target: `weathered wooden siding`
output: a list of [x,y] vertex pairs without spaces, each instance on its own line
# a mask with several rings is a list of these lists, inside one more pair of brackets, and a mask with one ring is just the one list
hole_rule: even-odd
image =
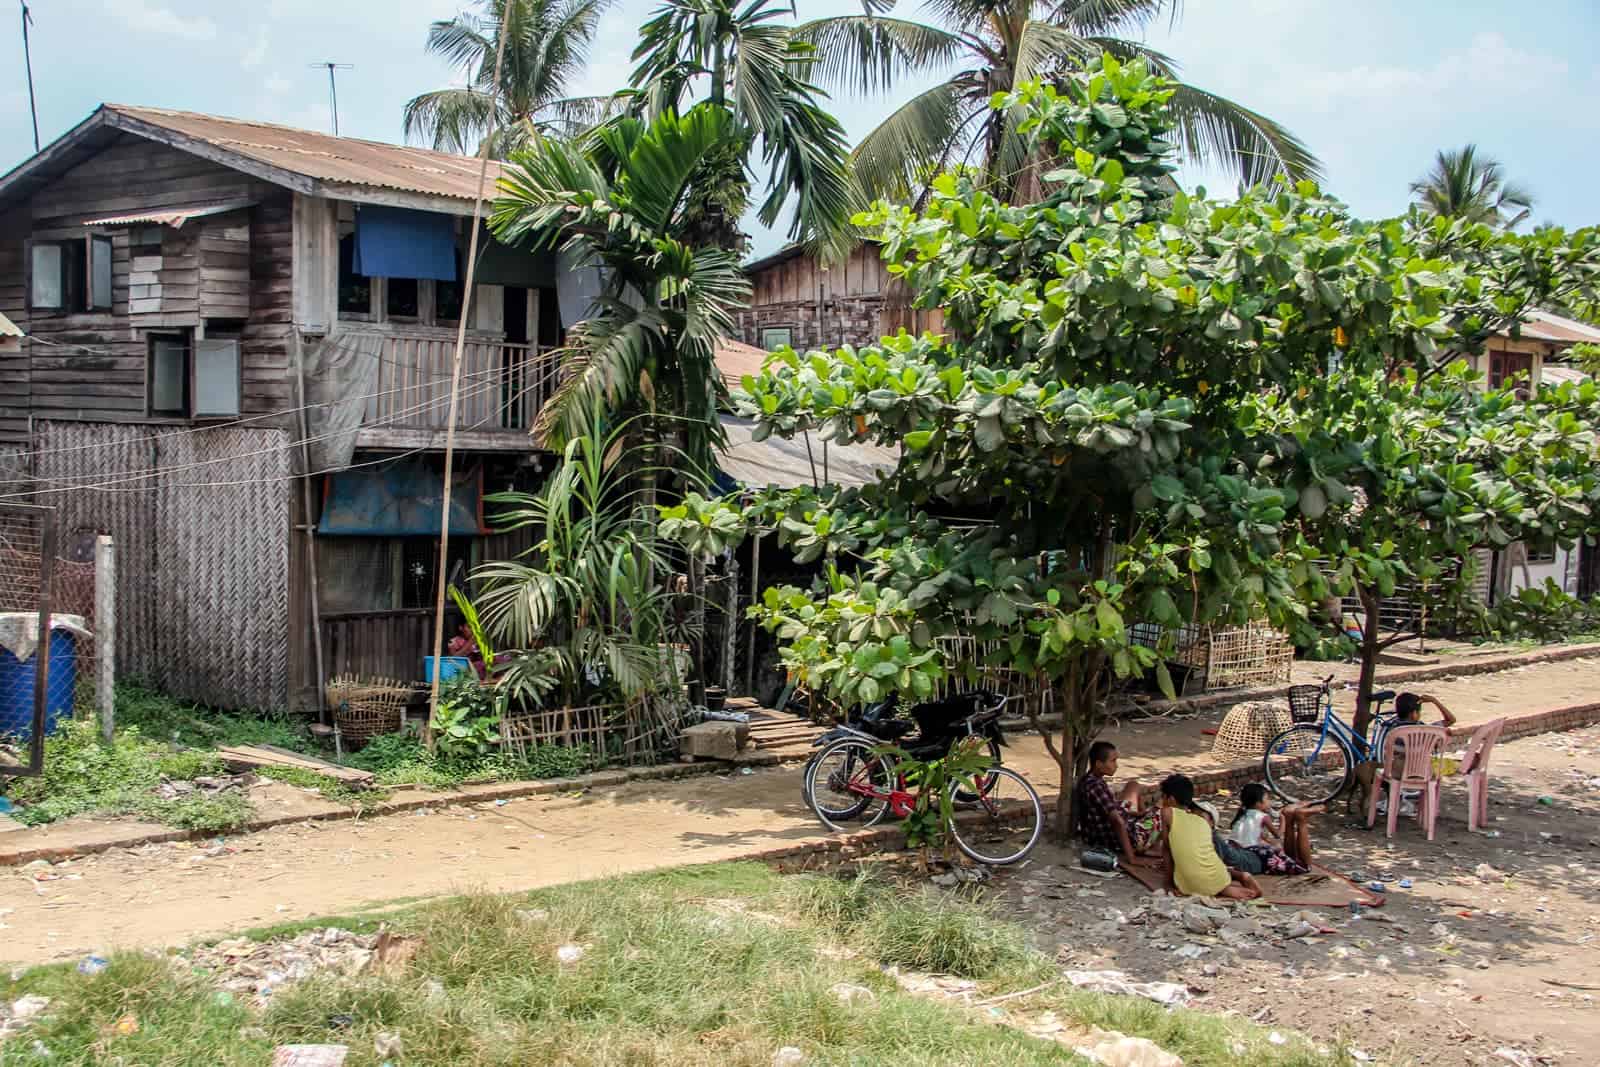
[[[25,209],[0,214],[0,310],[17,326],[25,331],[29,328],[26,300],[23,243],[27,236],[29,221]],[[17,350],[0,354],[0,443],[25,444],[27,439],[29,370],[26,349],[19,345]]]
[[[0,224],[0,308],[30,332],[21,363],[0,374],[0,441],[26,439],[26,417],[128,422],[146,420],[147,333],[152,330],[180,328],[204,329],[208,320],[240,332],[244,413],[258,415],[290,407],[288,347],[291,262],[290,192],[170,148],[127,135],[36,194],[9,224]],[[234,199],[254,200],[250,209],[195,219],[180,229],[142,225],[93,228],[113,241],[113,308],[94,312],[26,311],[24,240],[83,239],[86,219]]]
[[752,306],[738,315],[740,340],[761,346],[763,331],[770,328],[789,328],[796,349],[872,344],[902,328],[915,332],[943,330],[941,313],[911,308],[906,288],[888,273],[875,244],[859,245],[844,262],[824,269],[809,255],[798,255],[759,270],[752,277]]

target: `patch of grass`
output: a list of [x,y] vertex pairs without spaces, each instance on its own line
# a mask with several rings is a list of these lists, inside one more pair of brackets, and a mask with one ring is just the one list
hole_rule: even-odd
[[136,682],[119,682],[116,689],[116,721],[119,728],[136,727],[146,737],[194,747],[216,748],[237,745],[268,744],[310,754],[322,754],[328,750],[311,736],[303,719],[280,713],[230,712],[176,700]]
[[[1044,962],[1020,947],[1020,935],[972,900],[947,901],[865,880],[784,879],[758,864],[735,864],[661,872],[508,896],[477,895],[420,903],[382,916],[395,931],[420,938],[420,950],[404,973],[350,977],[324,974],[281,988],[263,1013],[217,995],[210,979],[153,957],[119,955],[100,977],[79,976],[68,965],[35,969],[0,988],[6,999],[35,991],[56,999],[42,1021],[5,1045],[6,1062],[27,1057],[34,1038],[51,1050],[51,1063],[265,1063],[272,1045],[293,1042],[346,1044],[353,1067],[375,1065],[374,1040],[380,1032],[396,1032],[404,1042],[403,1063],[498,1065],[534,1063],[766,1065],[781,1045],[797,1045],[812,1064],[1057,1065],[1079,1062],[1069,1049],[990,1022],[970,1008],[907,994],[880,972],[880,965],[911,960],[952,964],[1001,989],[1027,989]],[[1274,1067],[1308,1067],[1338,1062],[1296,1038],[1279,1047],[1244,1021],[1165,1011],[1155,1005],[1055,990],[1029,998],[1080,1020],[1151,1038],[1196,1065],[1248,1062]],[[376,915],[272,927],[270,937],[291,936],[315,924],[372,930]],[[845,1004],[832,990],[840,982],[866,986],[874,995]],[[111,1026],[126,1012],[139,1017],[139,1033],[120,1035]],[[582,958],[563,965],[555,951],[566,944],[582,946]],[[938,932],[926,937],[899,930],[905,926]]]
[[9,797],[20,805],[12,816],[30,827],[81,814],[135,815],[184,829],[220,831],[238,826],[251,815],[249,799],[241,790],[209,795],[193,794],[165,800],[154,792],[164,778],[180,781],[221,771],[221,762],[211,753],[173,751],[168,745],[146,740],[136,726],[118,731],[111,745],[101,743],[98,724],[88,718],[64,721],[46,741],[42,776],[12,780],[7,786]]
[[390,794],[383,790],[361,790],[337,779],[306,768],[287,766],[268,766],[257,768],[256,772],[259,776],[283,782],[295,786],[314,790],[330,801],[363,810],[375,806],[388,798]]
[[440,789],[452,788],[469,781],[516,781],[571,777],[591,771],[600,765],[589,746],[537,745],[522,760],[500,751],[479,757],[451,759],[440,753],[429,753],[416,733],[408,732],[377,737],[345,761],[348,765],[373,772],[379,783],[388,786],[412,785]]

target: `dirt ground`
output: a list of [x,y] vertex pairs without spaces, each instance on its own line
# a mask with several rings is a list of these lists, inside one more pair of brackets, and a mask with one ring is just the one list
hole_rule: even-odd
[[[989,883],[1004,911],[1027,923],[1043,948],[1076,970],[1122,970],[1135,979],[1187,982],[1202,1009],[1234,1012],[1327,1039],[1342,1038],[1384,1062],[1439,1064],[1515,1062],[1495,1055],[1498,1048],[1529,1054],[1529,1063],[1590,1064],[1600,1061],[1600,960],[1595,951],[1600,934],[1600,727],[1509,742],[1495,750],[1489,834],[1467,832],[1464,785],[1448,782],[1436,838],[1431,844],[1414,820],[1402,819],[1393,840],[1337,814],[1323,815],[1313,827],[1318,862],[1365,882],[1381,879],[1390,891],[1380,921],[1317,908],[1315,921],[1334,932],[1296,940],[1267,936],[1236,950],[1215,937],[1193,936],[1171,921],[1136,916],[1152,897],[1129,877],[1103,878],[1078,870],[1074,853],[1042,848],[1020,869],[1004,871]],[[1214,797],[1227,818],[1235,808],[1232,797]],[[1194,960],[1176,954],[1187,945],[1205,950]]]
[[[1194,962],[1158,949],[1137,927],[1099,937],[1108,907],[1131,913],[1143,891],[1126,878],[1108,883],[1072,871],[1062,854],[1044,853],[996,882],[1049,948],[1068,944],[1073,966],[1104,965],[1144,976],[1176,975],[1209,992],[1201,1004],[1316,1033],[1355,1035],[1359,1046],[1378,1055],[1398,1038],[1424,1063],[1455,1063],[1505,1047],[1530,1049],[1565,1063],[1596,1062],[1581,1050],[1600,1036],[1593,992],[1569,985],[1600,987],[1600,965],[1588,951],[1600,933],[1600,825],[1600,729],[1515,742],[1500,748],[1491,792],[1498,839],[1465,834],[1462,787],[1448,788],[1439,839],[1431,845],[1405,823],[1393,843],[1325,816],[1317,829],[1321,857],[1337,869],[1415,883],[1393,893],[1388,909],[1400,926],[1334,917],[1335,935],[1232,954],[1215,945]],[[468,889],[510,891],[665,866],[723,860],[826,836],[800,798],[800,769],[792,765],[340,822],[297,824],[216,841],[125,848],[62,863],[0,869],[0,958],[17,964],[76,958],[95,950],[172,945],[249,928]],[[1585,659],[1420,686],[1444,700],[1466,722],[1600,700],[1600,659]],[[1123,751],[1123,774],[1150,781],[1169,771],[1214,766],[1205,729],[1221,717],[1218,711],[1198,718],[1125,723],[1110,734]],[[1048,795],[1057,791],[1054,767],[1035,736],[1015,736],[1006,758]],[[268,813],[291,813],[313,800],[276,782],[259,802]],[[58,845],[84,829],[66,823],[32,833]],[[1512,876],[1484,881],[1472,872],[1482,862]]]

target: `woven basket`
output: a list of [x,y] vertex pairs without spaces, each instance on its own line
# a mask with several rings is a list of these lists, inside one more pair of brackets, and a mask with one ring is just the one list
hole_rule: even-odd
[[400,731],[404,726],[405,710],[413,691],[411,687],[401,682],[387,679],[369,679],[354,675],[335,677],[327,686],[328,705],[334,709],[334,718],[343,739],[352,744],[360,744],[374,737]]
[[1212,751],[1214,756],[1229,760],[1257,759],[1265,753],[1268,741],[1291,725],[1291,717],[1287,709],[1281,704],[1263,701],[1252,701],[1237,704],[1227,712],[1215,736]]
[[1315,723],[1320,721],[1322,710],[1322,687],[1311,685],[1297,685],[1289,687],[1289,701],[1292,720],[1297,723]]

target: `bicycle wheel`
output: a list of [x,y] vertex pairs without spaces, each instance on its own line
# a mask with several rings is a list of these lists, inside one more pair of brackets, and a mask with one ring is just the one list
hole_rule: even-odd
[[[955,817],[950,828],[951,836],[959,849],[974,861],[993,866],[1008,865],[1022,860],[1038,842],[1044,826],[1044,812],[1036,791],[1022,776],[1007,768],[1000,767],[988,772],[988,785],[981,796],[970,804],[955,803]],[[952,795],[957,792],[956,783],[951,783]]]
[[888,812],[887,795],[895,785],[891,760],[872,754],[872,746],[860,740],[845,738],[828,745],[808,764],[805,773],[805,793],[812,809],[822,823],[834,831],[873,826]]
[[[1001,747],[998,741],[991,737],[986,741],[991,757],[993,767],[999,767],[1002,763],[1002,754]],[[958,804],[969,804],[975,802],[978,798],[978,794],[972,791],[964,789],[958,789],[954,795]],[[986,773],[979,784],[981,788],[986,790],[992,786],[995,774],[991,771]]]
[[1269,741],[1262,762],[1263,777],[1268,788],[1287,803],[1329,803],[1346,790],[1352,778],[1354,761],[1350,752],[1319,725],[1302,723],[1285,730]]

